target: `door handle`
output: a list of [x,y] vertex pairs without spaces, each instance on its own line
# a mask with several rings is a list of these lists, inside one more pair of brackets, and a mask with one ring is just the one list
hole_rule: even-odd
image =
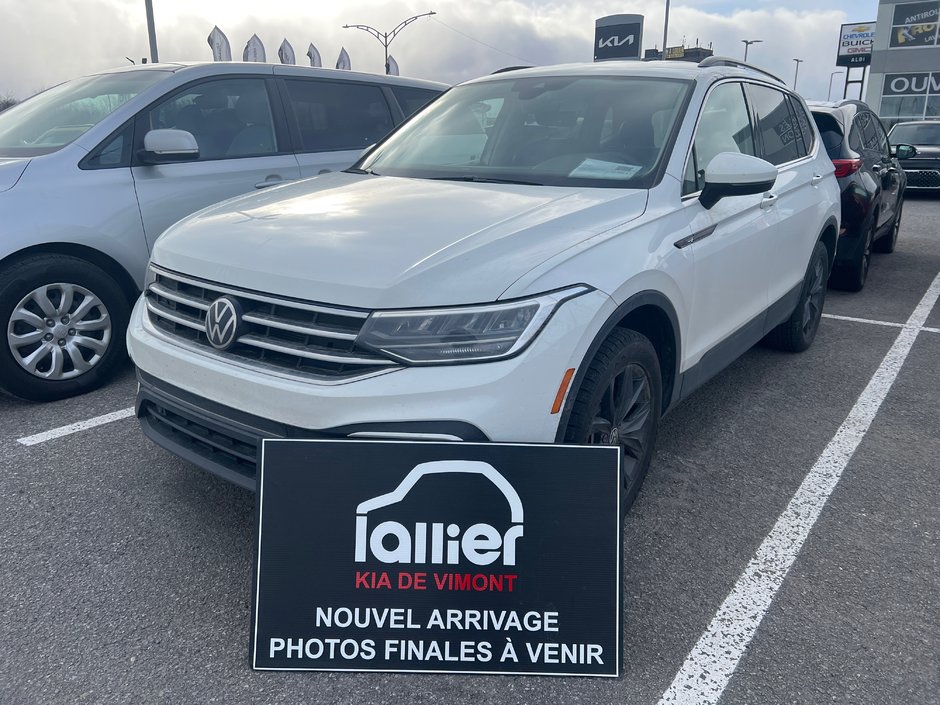
[[819,174],[814,174],[812,178],[811,179],[811,185],[815,186],[819,184],[823,178],[823,176]]
[[264,180],[255,184],[254,189],[262,189],[286,183],[290,181],[282,178],[278,175],[271,175]]
[[767,192],[763,196],[760,205],[761,209],[766,209],[770,208],[774,206],[778,198],[779,197],[775,194]]

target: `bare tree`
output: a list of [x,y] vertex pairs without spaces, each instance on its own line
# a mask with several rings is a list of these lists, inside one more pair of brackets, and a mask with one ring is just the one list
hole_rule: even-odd
[[0,96],[0,113],[7,109],[17,104],[19,101],[10,95],[6,95],[4,96]]

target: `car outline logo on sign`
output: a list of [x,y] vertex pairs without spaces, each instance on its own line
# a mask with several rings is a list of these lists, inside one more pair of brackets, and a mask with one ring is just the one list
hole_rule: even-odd
[[220,297],[213,302],[207,311],[205,323],[205,331],[209,342],[215,349],[226,350],[235,342],[241,317],[238,303],[230,298],[226,297]]
[[[382,563],[452,565],[459,563],[461,555],[474,565],[490,565],[502,556],[502,564],[508,566],[516,565],[516,541],[524,536],[524,511],[520,497],[510,482],[490,464],[480,461],[447,460],[422,463],[414,467],[393,491],[362,502],[357,507],[356,518],[355,563],[365,563],[368,555]],[[385,521],[369,530],[368,513],[373,510],[393,505],[403,501],[412,488],[426,475],[455,474],[482,474],[503,494],[509,505],[512,525],[504,534],[490,524],[476,523],[466,529],[461,537],[458,524],[432,523],[429,528],[427,522],[415,522],[413,534],[408,527],[396,521]],[[391,550],[385,547],[384,538],[394,535],[398,544]]]

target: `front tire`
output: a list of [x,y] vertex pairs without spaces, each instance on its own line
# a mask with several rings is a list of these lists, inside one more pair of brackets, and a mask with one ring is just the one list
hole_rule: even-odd
[[778,349],[791,352],[801,352],[809,348],[815,338],[821,318],[826,292],[826,283],[828,272],[828,252],[826,246],[819,240],[815,246],[804,278],[798,303],[791,315],[787,320],[772,330],[765,338],[767,344]]
[[0,386],[16,396],[33,401],[51,401],[87,392],[102,385],[126,356],[124,337],[130,311],[128,299],[117,283],[97,266],[76,257],[56,254],[42,254],[16,261],[0,273],[0,322],[4,335],[0,345]]
[[661,414],[662,378],[657,354],[649,340],[635,331],[615,328],[601,345],[586,372],[575,397],[564,435],[565,443],[593,445],[612,445],[620,447],[623,476],[623,498],[621,504],[621,514],[625,513],[633,503],[645,478],[651,459]]

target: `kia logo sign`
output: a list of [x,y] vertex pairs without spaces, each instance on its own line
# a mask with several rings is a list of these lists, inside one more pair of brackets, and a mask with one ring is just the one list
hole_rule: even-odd
[[[414,468],[394,491],[362,503],[357,507],[356,528],[355,561],[361,563],[367,561],[367,554],[383,563],[414,564],[458,564],[462,558],[475,565],[484,566],[501,559],[502,565],[515,566],[516,541],[523,536],[523,510],[520,498],[510,483],[489,464],[481,462],[459,461],[442,461],[422,464]],[[479,474],[488,479],[504,496],[511,510],[512,526],[502,533],[492,525],[485,523],[475,523],[463,532],[459,524],[438,522],[414,522],[413,530],[396,521],[384,521],[369,533],[368,514],[371,510],[393,505],[402,501],[413,487],[426,475],[453,473]],[[386,548],[388,538],[393,540],[393,548]]]
[[643,15],[613,15],[596,20],[595,27],[594,52],[594,60],[599,61],[617,59],[639,59],[642,43]]
[[622,549],[620,449],[612,446],[581,446],[345,440],[264,440],[258,494],[257,572],[251,642],[255,670],[330,670],[615,676],[620,673],[622,636],[621,561]]

